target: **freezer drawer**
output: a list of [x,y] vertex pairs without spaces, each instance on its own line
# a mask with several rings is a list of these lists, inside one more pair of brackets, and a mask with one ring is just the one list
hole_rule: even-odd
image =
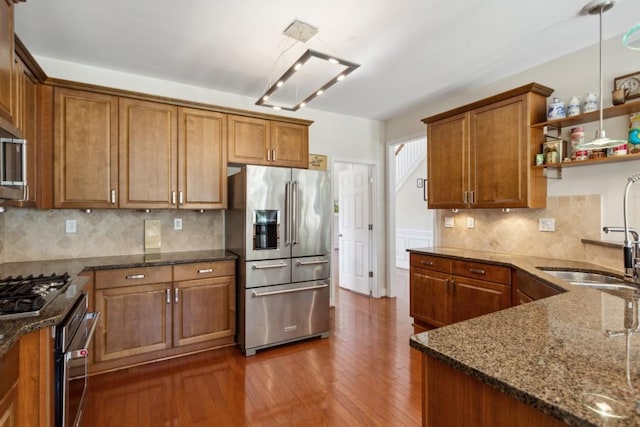
[[256,349],[318,335],[328,336],[329,328],[329,280],[247,289],[245,293],[246,308],[245,317],[246,326],[245,333],[244,350],[247,356],[254,354]]
[[277,260],[257,261],[245,261],[245,288],[251,288],[273,285],[291,283],[291,259],[275,259]]
[[326,279],[330,278],[330,261],[328,256],[317,256],[315,257],[296,258],[292,259],[292,282],[300,282]]

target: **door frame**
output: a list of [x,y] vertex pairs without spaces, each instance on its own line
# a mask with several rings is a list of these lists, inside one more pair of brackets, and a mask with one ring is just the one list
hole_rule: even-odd
[[[386,281],[389,284],[387,296],[392,297],[396,297],[398,293],[395,275],[396,257],[396,185],[395,178],[396,174],[395,159],[395,150],[397,145],[404,143],[410,140],[422,137],[424,135],[420,134],[413,137],[408,137],[398,141],[387,141],[385,161],[387,174],[386,187],[386,215],[387,221],[386,238],[387,242],[386,261],[387,266]],[[437,226],[440,222],[440,211],[436,210],[433,218],[434,222],[433,227],[433,246],[437,246],[440,240],[440,232]]]
[[[369,252],[371,271],[374,272],[371,285],[372,292],[372,296],[378,298],[386,295],[386,289],[380,289],[380,284],[384,285],[385,281],[380,279],[380,276],[384,274],[378,262],[378,242],[386,226],[379,210],[374,207],[378,205],[378,199],[377,194],[381,194],[381,184],[378,178],[378,173],[379,163],[374,161],[364,161],[360,159],[353,159],[336,157],[331,159],[331,179],[332,183],[331,194],[332,203],[338,196],[334,187],[334,182],[337,178],[335,163],[363,165],[369,167],[371,183],[369,188],[370,194],[369,202],[370,216],[373,226],[370,236],[370,254]],[[330,306],[335,306],[335,296],[337,288],[337,281],[333,280],[330,295]],[[338,220],[334,214],[332,221],[332,241],[331,250],[334,251],[335,241],[335,236],[333,232],[334,222]],[[332,269],[332,279],[335,277],[334,274],[335,269]]]

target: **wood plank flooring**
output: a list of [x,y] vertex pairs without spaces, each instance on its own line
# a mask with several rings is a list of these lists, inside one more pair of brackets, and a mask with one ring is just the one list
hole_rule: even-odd
[[401,291],[398,298],[372,299],[340,289],[336,308],[332,310],[332,331],[329,339],[314,339],[261,351],[252,357],[245,358],[236,346],[107,374],[91,377],[88,401],[82,424],[88,427],[167,426],[419,426],[421,422],[421,361],[419,352],[409,347],[409,337],[413,332],[408,312],[408,291]]

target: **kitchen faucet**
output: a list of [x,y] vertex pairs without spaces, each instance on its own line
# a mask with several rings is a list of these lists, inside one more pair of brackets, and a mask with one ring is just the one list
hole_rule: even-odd
[[[624,244],[623,251],[625,274],[625,278],[631,278],[635,280],[639,279],[640,275],[640,241],[638,233],[635,229],[628,227],[628,197],[630,188],[635,182],[640,181],[640,172],[627,178],[627,183],[625,187],[623,202],[623,227],[603,227],[604,233],[615,232],[624,232]],[[633,240],[630,239],[629,235],[633,235]]]

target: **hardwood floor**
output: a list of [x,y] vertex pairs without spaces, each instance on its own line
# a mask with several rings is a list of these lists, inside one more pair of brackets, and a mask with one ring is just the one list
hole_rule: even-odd
[[409,347],[409,337],[413,332],[408,312],[408,291],[399,293],[399,298],[373,299],[344,290],[338,290],[336,307],[332,312],[332,329],[330,338],[308,340],[258,352],[254,357],[245,358],[236,346],[90,378],[89,397],[82,424],[90,427],[116,426],[347,426],[419,426],[421,422],[421,361],[419,352]]

